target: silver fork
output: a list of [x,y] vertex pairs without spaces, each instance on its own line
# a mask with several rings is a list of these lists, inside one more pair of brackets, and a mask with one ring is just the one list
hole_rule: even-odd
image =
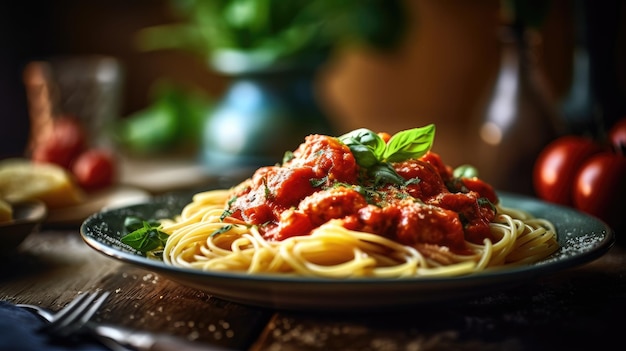
[[56,313],[51,312],[39,306],[26,304],[16,304],[16,306],[31,311],[50,323],[39,329],[43,332],[53,338],[73,335],[73,333],[84,333],[94,338],[106,347],[114,351],[152,350],[219,351],[229,351],[228,349],[193,343],[168,335],[154,334],[135,331],[115,326],[90,324],[89,320],[104,301],[109,293],[105,292],[96,299],[98,293],[89,294],[85,293],[81,294],[62,309]]
[[[110,293],[105,291],[100,294],[98,292],[90,293],[82,293],[74,299],[58,312],[54,313],[35,305],[21,304],[15,306],[32,311],[44,319],[49,322],[37,331],[44,333],[53,338],[62,338],[70,336],[81,331],[85,326],[89,320],[101,306]],[[94,337],[105,346],[114,351],[128,351],[129,349],[122,345],[108,338],[86,330],[88,334]]]
[[83,293],[74,299],[58,312],[54,314],[49,323],[40,328],[39,332],[47,334],[51,336],[61,338],[70,336],[77,332],[83,327],[102,305],[110,293],[106,291],[101,293],[97,292],[89,293]]
[[46,334],[54,338],[61,338],[68,337],[78,332],[83,328],[104,302],[109,295],[108,291],[101,292],[83,293],[79,295],[59,311],[55,313],[49,312],[37,306],[21,304],[17,304],[17,307],[28,309],[35,312],[40,316],[50,322],[38,329],[38,332]]
[[118,342],[106,336],[97,334],[86,325],[90,319],[109,295],[109,291],[104,291],[97,300],[98,293],[96,292],[91,294],[83,293],[78,296],[59,311],[55,313],[36,305],[18,304],[15,306],[31,311],[49,323],[38,330],[54,338],[65,336],[68,337],[74,333],[83,332],[90,335],[107,347],[113,351],[129,351],[130,349]]

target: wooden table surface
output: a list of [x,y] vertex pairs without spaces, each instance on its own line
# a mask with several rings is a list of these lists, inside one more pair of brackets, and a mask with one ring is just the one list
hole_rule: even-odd
[[276,311],[246,306],[215,298],[195,289],[186,287],[151,272],[104,256],[87,246],[82,240],[77,229],[43,229],[27,238],[14,255],[3,257],[0,274],[0,299],[16,303],[31,303],[58,310],[81,292],[100,289],[112,292],[105,305],[94,318],[98,321],[121,325],[141,330],[174,335],[193,341],[199,345],[217,345],[237,350],[463,350],[537,350],[602,348],[620,340],[626,314],[626,251],[618,244],[604,256],[589,264],[558,273],[512,290],[466,300],[385,312],[358,311],[347,313],[329,313],[317,314],[289,311]]
[[146,331],[173,335],[190,340],[199,345],[220,346],[235,350],[305,351],[310,350],[378,350],[382,351],[417,350],[518,350],[603,349],[621,340],[626,312],[626,249],[618,242],[606,255],[591,263],[554,274],[514,289],[466,300],[418,306],[395,311],[377,312],[370,310],[335,313],[318,313],[270,310],[233,303],[213,297],[201,291],[181,285],[157,274],[113,259],[96,252],[82,241],[78,225],[58,229],[44,225],[41,230],[29,236],[16,253],[0,258],[0,299],[14,303],[28,303],[58,310],[83,291],[106,290],[111,292],[104,307],[95,315],[94,320]]

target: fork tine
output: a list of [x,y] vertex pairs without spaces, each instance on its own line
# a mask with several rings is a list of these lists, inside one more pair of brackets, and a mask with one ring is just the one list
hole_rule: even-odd
[[88,294],[89,293],[85,292],[80,294],[59,311],[55,313],[53,319],[52,323],[58,323],[59,320],[62,320],[71,314],[84,299],[88,297]]
[[97,295],[97,293],[82,293],[73,300],[57,314],[52,322],[44,326],[41,331],[48,333],[53,334],[60,330],[80,316],[83,312],[90,304]]
[[82,323],[81,326],[85,324],[97,311],[102,305],[109,295],[109,291],[104,291],[100,296],[90,307],[87,312],[83,314],[79,321]]
[[54,320],[49,324],[45,325],[41,330],[43,332],[51,335],[62,336],[66,336],[78,330],[92,317],[102,304],[109,294],[108,292],[104,292],[94,303],[94,301],[98,295],[98,291],[91,294],[84,293],[80,295],[71,302],[56,315]]

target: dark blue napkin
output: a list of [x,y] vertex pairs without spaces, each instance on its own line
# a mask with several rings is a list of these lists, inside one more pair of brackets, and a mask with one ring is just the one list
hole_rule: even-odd
[[69,350],[86,351],[102,351],[108,349],[94,341],[85,338],[62,340],[53,340],[45,335],[38,333],[37,329],[47,323],[34,314],[24,309],[17,307],[13,304],[5,301],[0,301],[0,351],[65,351]]

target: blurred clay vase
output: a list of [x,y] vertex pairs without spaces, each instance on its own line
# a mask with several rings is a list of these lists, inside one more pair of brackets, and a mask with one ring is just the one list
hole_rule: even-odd
[[293,64],[285,63],[269,65],[258,64],[253,56],[234,51],[228,51],[216,56],[212,69],[231,78],[231,82],[224,95],[207,115],[202,136],[202,159],[209,173],[224,174],[252,169],[281,162],[285,152],[295,150],[307,135],[317,133],[332,134],[332,128],[326,117],[319,107],[315,91],[315,82],[316,74],[323,60],[299,61]]

